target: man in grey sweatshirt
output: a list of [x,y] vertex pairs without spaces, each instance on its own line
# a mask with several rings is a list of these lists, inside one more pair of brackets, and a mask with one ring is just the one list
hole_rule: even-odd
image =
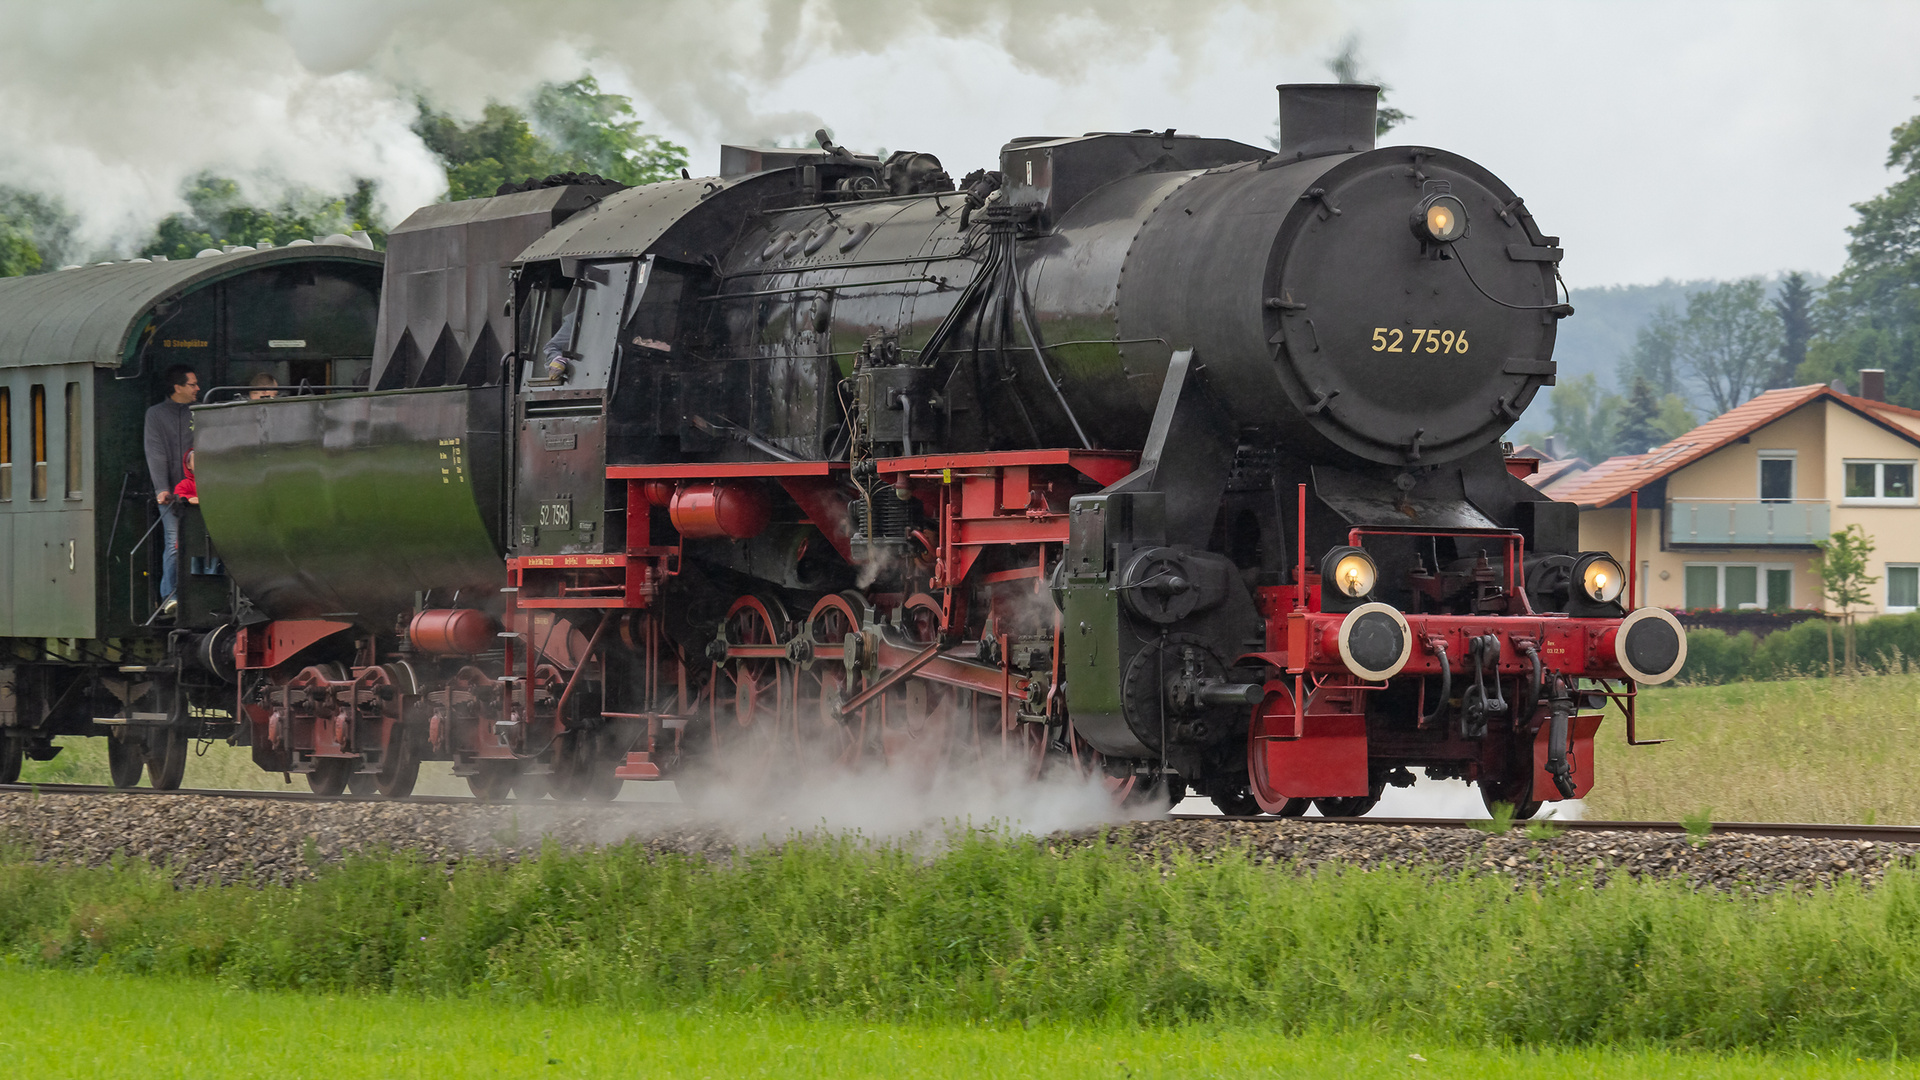
[[186,455],[193,447],[193,427],[190,407],[200,392],[197,374],[187,365],[174,365],[165,374],[170,396],[149,408],[145,416],[144,437],[145,455],[165,533],[161,590],[163,600],[159,614],[162,619],[171,619],[177,611],[179,517],[174,488],[184,477]]

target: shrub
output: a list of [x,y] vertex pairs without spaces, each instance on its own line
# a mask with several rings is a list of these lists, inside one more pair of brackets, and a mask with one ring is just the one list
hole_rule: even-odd
[[[1718,684],[1742,680],[1765,680],[1828,675],[1828,622],[1816,616],[1758,639],[1748,630],[1733,636],[1714,628],[1694,628],[1687,631],[1688,660],[1679,677],[1691,684]],[[1882,615],[1858,625],[1856,647],[1859,669],[1868,673],[1908,672],[1920,665],[1920,612],[1898,615]],[[1836,667],[1841,661],[1840,626],[1833,626]]]
[[1687,632],[1688,657],[1679,678],[1693,684],[1719,684],[1748,677],[1759,641],[1751,631],[1742,631],[1735,636],[1714,628],[1694,628]]

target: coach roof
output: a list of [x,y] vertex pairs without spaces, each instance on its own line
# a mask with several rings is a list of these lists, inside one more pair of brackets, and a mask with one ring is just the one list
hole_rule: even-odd
[[129,356],[155,308],[211,284],[262,268],[302,263],[344,263],[380,267],[384,254],[348,243],[322,243],[163,262],[130,261],[96,265],[23,277],[0,278],[0,369],[84,362],[106,367],[118,367]]

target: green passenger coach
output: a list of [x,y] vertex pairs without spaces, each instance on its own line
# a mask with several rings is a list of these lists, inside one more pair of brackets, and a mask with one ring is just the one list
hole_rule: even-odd
[[325,242],[202,253],[197,259],[109,262],[0,281],[0,783],[16,780],[23,757],[50,758],[60,735],[108,735],[116,781],[133,782],[146,767],[156,787],[177,786],[189,737],[225,734],[232,724],[231,691],[221,664],[197,662],[242,615],[195,506],[182,505],[177,615],[158,616],[163,535],[143,450],[144,413],[167,394],[164,374],[177,363],[194,369],[206,401],[239,398],[256,375],[270,375],[285,395],[313,388],[365,385],[371,365],[384,256],[364,240],[335,235]]

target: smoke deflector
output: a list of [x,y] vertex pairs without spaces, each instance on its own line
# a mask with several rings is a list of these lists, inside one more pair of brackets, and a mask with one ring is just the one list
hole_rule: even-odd
[[1376,114],[1380,89],[1377,85],[1358,83],[1282,84],[1278,86],[1280,133],[1279,158],[1295,160],[1332,153],[1360,152],[1373,149],[1376,144]]

